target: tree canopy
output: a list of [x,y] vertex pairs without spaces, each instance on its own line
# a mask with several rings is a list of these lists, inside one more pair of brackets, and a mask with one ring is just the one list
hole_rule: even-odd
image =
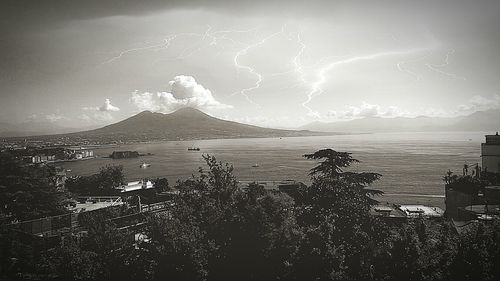
[[116,195],[117,193],[114,187],[118,187],[124,183],[124,179],[123,168],[121,165],[115,166],[108,165],[100,168],[99,173],[88,176],[81,176],[70,178],[66,181],[66,188],[71,192],[80,195]]
[[0,216],[5,217],[8,221],[33,219],[48,216],[61,214],[65,212],[64,206],[66,202],[67,196],[56,189],[55,178],[56,172],[54,167],[47,165],[24,165],[14,157],[7,153],[0,153]]
[[[498,280],[500,276],[500,224],[496,221],[471,223],[461,234],[457,233],[452,223],[442,220],[414,219],[392,225],[369,214],[375,192],[367,191],[380,174],[368,172],[353,172],[351,165],[358,162],[350,153],[322,150],[304,157],[321,162],[311,169],[311,185],[301,185],[293,198],[281,191],[268,189],[256,183],[244,186],[234,177],[232,165],[217,161],[215,157],[204,155],[206,166],[199,169],[198,174],[186,180],[179,180],[172,188],[178,191],[167,211],[145,214],[145,223],[138,226],[123,228],[111,218],[125,210],[106,209],[80,214],[80,224],[85,231],[69,233],[55,244],[47,245],[46,240],[26,236],[0,229],[0,276],[7,280],[210,280],[295,280],[299,281],[338,280]],[[107,167],[100,175],[113,174],[112,180],[94,186],[111,188],[120,181],[119,170]],[[19,177],[25,174],[15,169],[8,171]]]

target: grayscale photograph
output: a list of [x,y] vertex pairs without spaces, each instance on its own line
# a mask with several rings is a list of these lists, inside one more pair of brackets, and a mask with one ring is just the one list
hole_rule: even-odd
[[0,0],[0,280],[235,281],[439,281],[500,281],[500,0],[487,0],[5,0]]

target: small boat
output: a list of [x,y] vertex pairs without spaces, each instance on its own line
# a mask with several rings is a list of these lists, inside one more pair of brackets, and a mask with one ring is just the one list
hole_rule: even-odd
[[67,169],[66,172],[72,172],[72,170],[71,169]]
[[257,164],[253,164],[252,167],[259,167],[259,164],[255,163]]
[[200,151],[200,148],[198,147],[190,147],[186,150],[191,151]]
[[140,166],[140,168],[146,168],[150,166],[151,166],[151,164],[143,162]]

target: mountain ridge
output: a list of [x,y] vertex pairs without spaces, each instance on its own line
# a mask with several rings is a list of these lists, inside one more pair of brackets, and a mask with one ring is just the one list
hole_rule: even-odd
[[60,126],[48,121],[25,121],[27,122],[16,123],[0,122],[0,137],[7,137],[5,138],[14,137],[33,136],[37,135],[41,136],[46,135],[62,134],[76,132],[80,129]]
[[398,132],[403,131],[407,132],[428,131],[485,131],[500,130],[500,109],[492,109],[494,110],[478,111],[466,116],[448,117],[430,117],[426,116],[410,117],[396,117],[392,118],[370,117],[346,121],[332,122],[313,122],[300,127],[300,129],[317,130],[325,132],[342,132],[346,133],[359,132],[365,132],[369,133],[378,132]]
[[288,130],[265,128],[216,118],[194,108],[183,108],[171,113],[167,114],[148,111],[144,111],[121,121],[97,129],[67,134],[65,136],[71,137],[131,139],[138,140],[174,140],[197,139],[236,138],[255,137],[276,137],[299,136],[326,135],[331,135],[332,133],[313,132],[306,130]]

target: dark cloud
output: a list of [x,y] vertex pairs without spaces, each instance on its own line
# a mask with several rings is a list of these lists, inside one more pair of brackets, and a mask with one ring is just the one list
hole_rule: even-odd
[[[230,11],[234,13],[248,14],[257,13],[261,14],[272,13],[287,14],[291,16],[299,16],[326,17],[330,20],[334,21],[337,15],[346,11],[358,13],[360,17],[378,17],[382,20],[386,17],[391,17],[396,20],[400,20],[417,15],[423,20],[441,22],[445,24],[457,24],[456,19],[462,19],[463,26],[481,24],[481,21],[487,21],[492,18],[498,19],[497,15],[500,10],[500,1],[492,0],[469,1],[463,0],[423,0],[419,1],[405,0],[400,1],[386,0],[371,1],[351,0],[251,0],[151,0],[147,1],[127,0],[36,0],[1,0],[0,22],[5,30],[27,27],[32,29],[48,27],[68,21],[91,19],[115,16],[138,16],[156,13],[171,9],[188,9]],[[473,18],[476,22],[467,22]]]

